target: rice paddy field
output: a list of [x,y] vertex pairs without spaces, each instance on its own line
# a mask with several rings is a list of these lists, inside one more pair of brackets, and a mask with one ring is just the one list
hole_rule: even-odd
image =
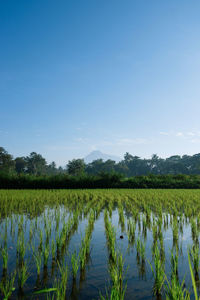
[[71,299],[75,300],[98,299],[128,300],[133,299],[197,299],[200,294],[199,266],[200,258],[199,244],[200,222],[200,190],[118,190],[0,190],[0,299]]

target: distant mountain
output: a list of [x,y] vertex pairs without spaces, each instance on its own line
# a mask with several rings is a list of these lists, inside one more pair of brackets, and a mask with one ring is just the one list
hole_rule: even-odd
[[84,158],[85,163],[87,163],[87,164],[92,162],[93,161],[99,159],[103,159],[101,160],[105,161],[109,159],[113,160],[117,162],[118,162],[123,159],[120,159],[122,158],[116,156],[110,155],[103,153],[101,151],[95,150],[97,151],[93,151],[88,155]]

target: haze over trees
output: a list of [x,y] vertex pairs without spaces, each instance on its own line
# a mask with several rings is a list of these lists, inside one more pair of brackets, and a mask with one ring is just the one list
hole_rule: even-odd
[[74,176],[80,176],[85,174],[92,175],[104,174],[108,173],[112,174],[116,173],[121,174],[125,177],[154,174],[155,175],[163,175],[168,174],[175,175],[179,174],[194,175],[200,174],[200,153],[191,156],[187,155],[179,156],[178,154],[165,159],[161,158],[155,154],[152,155],[151,159],[143,159],[137,156],[134,156],[129,153],[125,153],[124,158],[119,162],[109,159],[105,161],[102,159],[96,159],[90,163],[86,164],[83,159],[74,159],[68,162],[65,168],[57,167],[55,162],[48,164],[46,160],[42,155],[32,151],[29,156],[23,157],[17,157],[15,158],[2,147],[0,147],[0,173],[13,174],[27,174],[39,176],[40,175],[49,175],[68,174]]

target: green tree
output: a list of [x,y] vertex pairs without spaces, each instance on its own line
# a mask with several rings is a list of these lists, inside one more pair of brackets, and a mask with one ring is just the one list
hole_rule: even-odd
[[67,172],[71,175],[77,176],[82,175],[84,174],[85,168],[85,164],[83,159],[74,159],[70,161],[69,161],[67,165]]
[[15,169],[18,174],[23,173],[25,173],[27,170],[27,161],[25,157],[18,157],[16,158],[15,159]]
[[13,159],[12,155],[11,155],[2,147],[0,147],[0,170],[1,172],[10,173],[14,172],[15,162]]
[[47,168],[47,174],[50,175],[54,175],[58,173],[58,169],[56,168],[56,164],[54,161],[48,165]]
[[26,156],[27,166],[27,173],[28,173],[32,174],[37,175],[45,174],[47,170],[47,163],[45,159],[45,158],[42,157],[42,155],[38,154],[35,152],[31,152],[29,156],[27,158]]

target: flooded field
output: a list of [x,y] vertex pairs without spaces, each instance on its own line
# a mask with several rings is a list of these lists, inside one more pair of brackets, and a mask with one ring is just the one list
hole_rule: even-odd
[[199,270],[200,253],[199,248],[200,218],[200,190],[33,190],[0,190],[0,299],[71,299],[75,300],[96,299],[144,299],[195,299],[195,288],[198,295],[200,291]]

